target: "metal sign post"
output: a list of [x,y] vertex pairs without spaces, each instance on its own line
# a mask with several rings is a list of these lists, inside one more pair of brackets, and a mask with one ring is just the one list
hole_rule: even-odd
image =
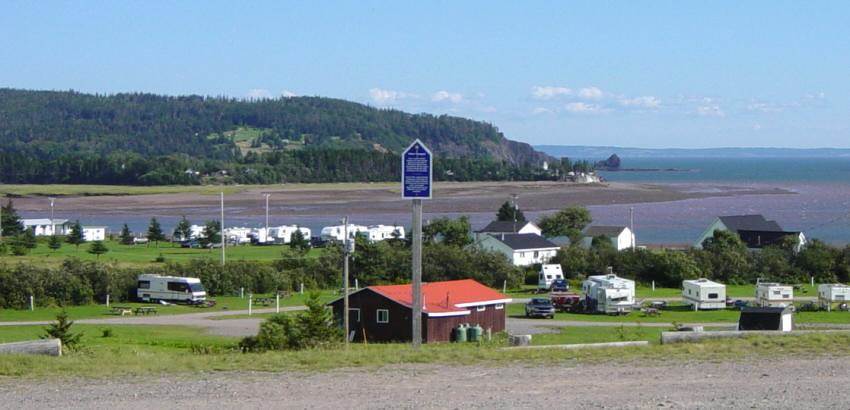
[[433,158],[431,153],[418,138],[402,153],[402,198],[407,199],[412,199],[412,311],[412,345],[415,349],[420,347],[422,340],[422,311],[423,307],[422,290],[422,199],[431,199],[433,178],[432,167]]

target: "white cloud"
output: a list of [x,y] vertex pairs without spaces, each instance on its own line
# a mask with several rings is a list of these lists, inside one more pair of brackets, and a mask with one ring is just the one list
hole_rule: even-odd
[[661,100],[656,97],[652,96],[640,96],[642,97],[628,98],[622,97],[619,101],[622,106],[628,107],[643,108],[650,109],[654,109],[659,108],[661,104]]
[[377,88],[373,88],[369,90],[370,98],[376,103],[381,104],[389,104],[394,102],[407,96],[407,94],[399,91],[384,89]]
[[299,95],[289,90],[283,90],[281,94],[283,97],[288,98],[295,97]]
[[560,96],[568,95],[572,95],[573,91],[569,88],[560,86],[536,86],[532,88],[532,97],[539,99],[551,99]]
[[463,95],[459,93],[454,93],[444,90],[440,90],[433,94],[431,99],[435,102],[439,102],[448,101],[455,104],[463,101]]
[[601,89],[591,86],[593,87],[588,87],[580,89],[578,93],[579,97],[586,99],[592,100],[596,100],[600,99],[605,95]]
[[545,114],[549,114],[553,113],[553,110],[543,107],[537,107],[532,110],[532,114],[536,115]]
[[708,117],[725,117],[725,112],[721,109],[719,105],[715,104],[705,104],[697,107],[696,112],[698,115]]
[[595,114],[607,111],[597,104],[590,104],[582,102],[573,102],[566,104],[565,108],[569,113],[584,114]]
[[247,92],[246,96],[251,99],[268,99],[272,97],[270,92],[266,89],[251,89]]

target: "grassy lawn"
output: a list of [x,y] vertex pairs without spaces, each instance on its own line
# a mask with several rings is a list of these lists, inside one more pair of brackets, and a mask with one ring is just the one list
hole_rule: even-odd
[[[247,354],[236,351],[237,339],[200,334],[196,329],[162,326],[115,326],[77,325],[75,330],[84,332],[81,348],[58,358],[35,356],[0,355],[0,376],[19,378],[68,377],[91,377],[98,378],[175,373],[185,374],[216,371],[323,371],[341,368],[364,367],[372,369],[384,366],[412,363],[426,363],[446,365],[482,364],[496,366],[509,364],[576,365],[614,360],[637,365],[702,361],[707,363],[725,360],[786,357],[832,357],[850,354],[850,336],[833,334],[790,336],[775,338],[756,337],[744,339],[708,341],[696,344],[657,345],[616,349],[569,350],[553,349],[503,350],[504,342],[426,345],[417,351],[404,344],[356,344],[347,349],[325,349]],[[549,336],[552,342],[607,341],[605,332],[617,334],[615,329],[589,330],[565,330],[564,334]],[[18,341],[37,338],[42,332],[42,326],[0,328],[0,342]],[[625,337],[654,339],[654,329],[641,329],[642,333],[627,333]],[[111,329],[112,337],[102,337],[105,328]],[[535,336],[537,342],[545,342],[545,336]]]
[[532,339],[532,345],[574,344],[630,341],[649,341],[652,343],[659,343],[661,332],[670,330],[669,329],[653,327],[627,327],[609,326],[603,327],[567,327],[559,328],[559,333],[553,333],[533,334]]
[[[47,247],[47,238],[39,238],[37,247],[31,250],[29,254],[22,256],[16,256],[9,254],[0,256],[0,260],[13,263],[18,262],[39,264],[50,263],[60,264],[66,257],[74,257],[84,260],[98,260],[105,263],[112,263],[120,265],[144,265],[156,263],[156,259],[161,255],[167,262],[183,262],[195,259],[212,259],[219,260],[221,256],[221,249],[202,249],[182,248],[177,244],[165,242],[159,244],[139,245],[123,245],[118,242],[109,240],[104,242],[109,251],[98,258],[87,252],[91,244],[83,244],[78,247],[65,243],[56,252]],[[245,245],[226,247],[226,255],[229,260],[246,260],[268,262],[280,259],[286,245],[255,246]],[[308,252],[307,257],[317,257],[322,253],[322,249],[312,249]]]
[[[224,311],[248,310],[248,298],[241,299],[237,296],[221,296],[213,298],[217,301],[216,306],[209,308],[201,308],[183,305],[171,305],[167,306],[138,303],[114,303],[113,306],[127,306],[133,308],[144,306],[156,306],[158,315],[167,315]],[[36,307],[35,311],[24,310],[0,309],[0,322],[37,321],[49,321],[54,320],[56,316],[64,308],[56,307]],[[107,318],[114,317],[104,305],[86,305],[84,306],[70,306],[65,309],[71,319]],[[303,305],[308,295],[297,294],[281,299],[281,306],[298,306]],[[320,291],[320,297],[322,301],[330,301],[336,297],[334,291]],[[273,308],[274,304],[267,306],[260,306],[255,304],[254,309]],[[269,297],[272,295],[257,295],[257,297]]]

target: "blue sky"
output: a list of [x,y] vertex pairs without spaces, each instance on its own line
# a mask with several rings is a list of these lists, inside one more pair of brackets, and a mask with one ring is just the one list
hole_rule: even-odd
[[103,93],[139,91],[169,94],[195,94],[261,98],[288,95],[322,95],[415,112],[446,113],[488,121],[498,126],[510,138],[535,144],[608,145],[655,147],[777,146],[784,147],[850,147],[850,2],[660,2],[498,2],[492,1],[368,2],[191,2],[9,2],[4,2],[0,16],[0,86],[33,89],[67,89]]

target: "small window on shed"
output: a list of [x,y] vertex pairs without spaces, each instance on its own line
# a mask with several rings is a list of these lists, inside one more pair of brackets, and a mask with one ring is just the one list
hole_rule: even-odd
[[708,296],[709,299],[718,299],[719,297],[718,293],[709,293]]
[[388,323],[389,321],[389,311],[386,309],[377,309],[377,323]]
[[476,311],[481,312],[481,311],[485,311],[486,310],[486,306],[485,305],[481,305],[476,308]]

